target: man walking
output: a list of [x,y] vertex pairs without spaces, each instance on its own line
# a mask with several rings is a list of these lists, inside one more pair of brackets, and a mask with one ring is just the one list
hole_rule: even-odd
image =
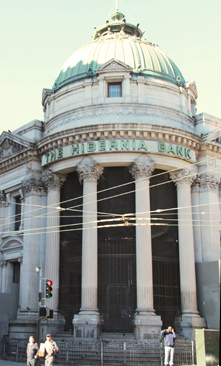
[[38,345],[39,344],[35,343],[35,340],[33,336],[30,336],[29,339],[29,343],[27,345],[27,366],[35,366],[36,360],[38,358],[37,355],[38,349]]
[[164,339],[165,354],[165,358],[164,362],[165,366],[169,366],[168,365],[172,366],[173,364],[174,355],[174,351],[176,335],[173,328],[170,326],[166,329],[161,331],[161,339]]
[[59,350],[56,343],[52,340],[52,338],[50,334],[47,334],[46,337],[46,342],[44,343],[45,347],[45,366],[53,366],[53,362],[55,358],[59,351]]

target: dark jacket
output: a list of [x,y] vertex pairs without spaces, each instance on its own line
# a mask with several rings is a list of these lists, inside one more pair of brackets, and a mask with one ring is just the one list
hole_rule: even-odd
[[27,346],[27,352],[26,350],[27,355],[27,359],[32,360],[33,360],[35,355],[37,354],[38,350],[38,344],[36,343],[28,343]]
[[175,332],[172,333],[167,331],[168,330],[165,330],[161,331],[161,339],[164,339],[164,345],[167,346],[173,347],[175,346],[175,342],[176,336]]

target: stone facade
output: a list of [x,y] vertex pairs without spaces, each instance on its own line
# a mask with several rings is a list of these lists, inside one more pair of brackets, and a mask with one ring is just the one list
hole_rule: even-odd
[[[163,79],[134,73],[132,67],[113,57],[95,70],[97,74],[80,79],[56,90],[43,89],[42,102],[45,115],[44,122],[35,120],[10,133],[4,131],[0,138],[0,210],[1,228],[0,251],[0,296],[11,291],[15,282],[20,288],[15,311],[17,316],[9,318],[8,334],[12,337],[25,338],[36,330],[37,320],[39,284],[39,274],[35,268],[42,267],[42,279],[53,279],[53,297],[43,302],[54,311],[54,319],[44,323],[44,332],[58,332],[64,328],[65,320],[60,310],[60,229],[60,218],[62,207],[60,192],[69,174],[76,172],[83,187],[81,303],[80,311],[73,316],[73,334],[75,339],[86,340],[96,340],[99,336],[104,322],[99,311],[98,294],[98,240],[97,183],[106,167],[127,167],[135,182],[135,210],[136,220],[145,220],[145,225],[135,225],[136,259],[136,311],[133,315],[134,334],[139,342],[158,337],[162,325],[161,314],[156,314],[154,306],[150,190],[150,180],[155,168],[168,173],[177,190],[178,234],[181,305],[174,323],[178,332],[189,338],[193,336],[194,329],[206,327],[211,318],[209,305],[202,307],[205,301],[213,303],[213,324],[219,324],[219,302],[215,299],[218,294],[218,276],[214,275],[217,282],[216,294],[210,300],[201,288],[202,282],[196,275],[195,264],[201,264],[199,273],[203,274],[203,264],[212,263],[216,269],[220,259],[220,186],[221,170],[220,119],[204,114],[196,115],[196,102],[197,94],[195,82],[183,83],[173,83]],[[108,97],[108,86],[114,83],[121,86],[121,97]],[[44,280],[39,288],[43,293]],[[124,215],[124,224],[129,225]]]

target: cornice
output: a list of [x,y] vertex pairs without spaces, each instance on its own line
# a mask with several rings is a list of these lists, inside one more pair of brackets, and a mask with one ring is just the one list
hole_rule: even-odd
[[200,137],[192,133],[177,129],[163,126],[136,124],[103,124],[101,125],[81,127],[56,133],[56,134],[48,136],[38,142],[39,151],[41,155],[54,149],[75,143],[80,143],[97,140],[118,139],[143,139],[156,140],[164,142],[170,142],[176,144],[180,144],[185,147],[190,148],[198,152],[200,149],[200,144],[201,140]]
[[19,166],[30,161],[37,160],[39,160],[38,151],[36,150],[25,150],[8,157],[3,160],[0,161],[0,173],[6,172]]

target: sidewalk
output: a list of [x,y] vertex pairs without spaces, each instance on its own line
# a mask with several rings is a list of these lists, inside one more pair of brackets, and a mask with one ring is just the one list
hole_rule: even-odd
[[27,363],[22,362],[18,362],[8,361],[0,359],[0,366],[20,366],[18,365],[23,366],[27,366]]

